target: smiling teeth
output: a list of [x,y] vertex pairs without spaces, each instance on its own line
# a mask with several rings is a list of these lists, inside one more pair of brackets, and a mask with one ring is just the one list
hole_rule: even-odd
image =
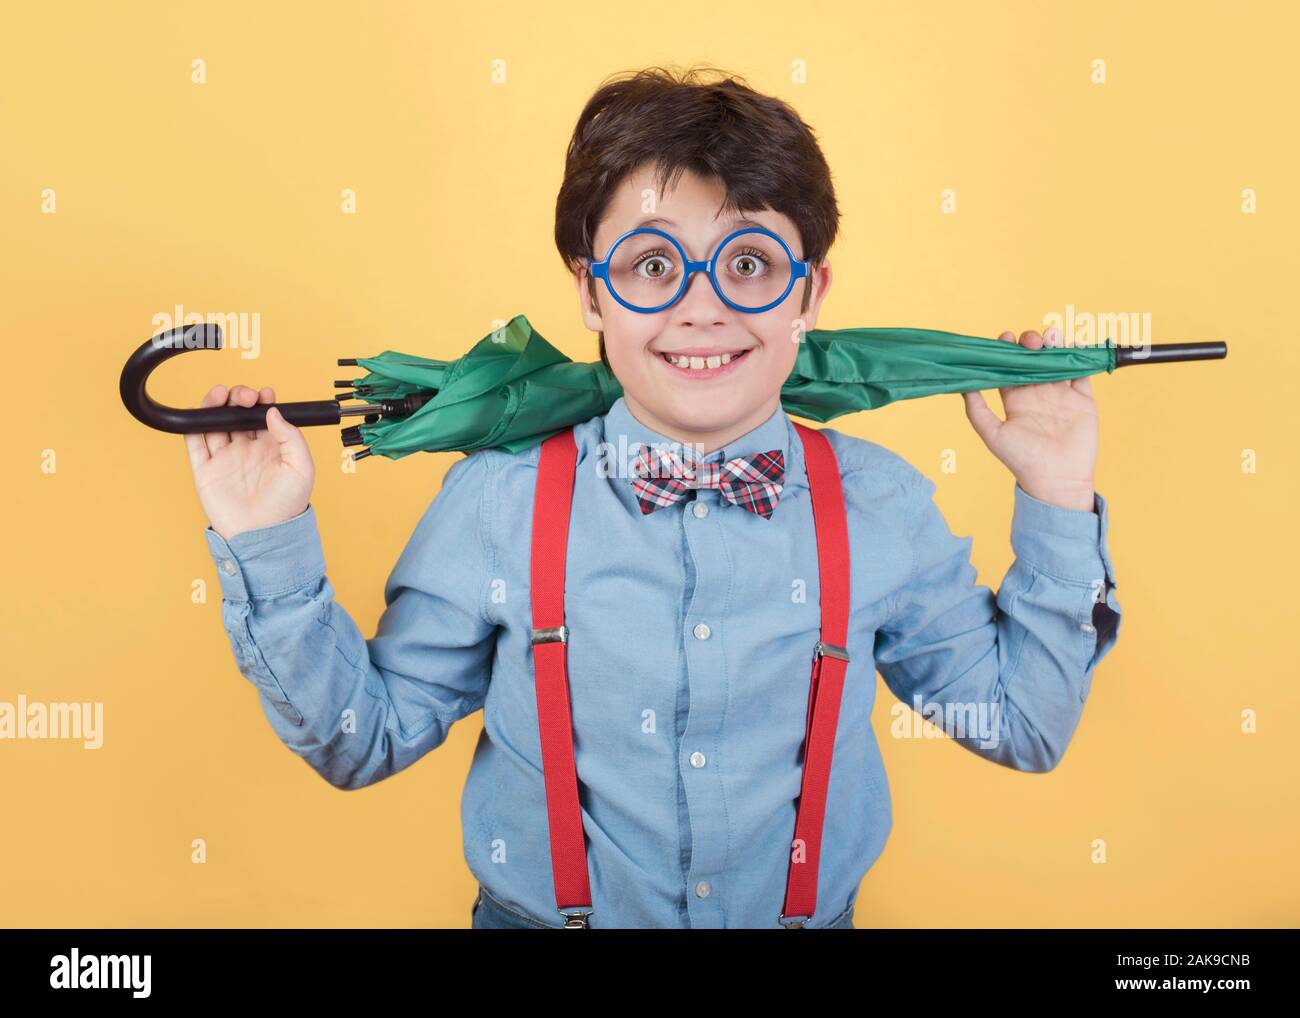
[[698,370],[709,368],[715,368],[729,363],[732,359],[731,353],[706,357],[693,356],[689,357],[685,356],[669,357],[670,361],[676,366],[687,369]]

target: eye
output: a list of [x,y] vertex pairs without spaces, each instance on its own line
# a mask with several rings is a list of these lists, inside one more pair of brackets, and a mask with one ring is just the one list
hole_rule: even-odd
[[730,261],[730,270],[738,277],[744,279],[756,278],[764,274],[770,267],[770,261],[764,253],[754,248],[745,248],[733,255]]
[[632,265],[632,271],[648,280],[656,281],[668,278],[673,272],[673,261],[666,251],[659,249],[643,253]]

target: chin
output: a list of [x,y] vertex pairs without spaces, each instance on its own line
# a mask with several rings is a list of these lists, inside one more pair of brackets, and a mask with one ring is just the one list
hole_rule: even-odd
[[748,400],[724,393],[701,393],[688,395],[676,394],[666,402],[661,416],[693,431],[712,431],[725,430],[753,414],[762,401]]

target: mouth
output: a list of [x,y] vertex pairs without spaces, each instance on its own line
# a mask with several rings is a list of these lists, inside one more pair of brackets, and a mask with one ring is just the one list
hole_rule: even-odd
[[654,356],[672,373],[683,378],[694,380],[705,380],[722,377],[737,370],[737,366],[745,361],[753,348],[709,351],[701,349],[676,352],[654,352]]

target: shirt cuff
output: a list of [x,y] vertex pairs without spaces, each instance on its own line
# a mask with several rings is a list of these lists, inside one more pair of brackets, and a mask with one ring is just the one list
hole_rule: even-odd
[[209,524],[205,534],[224,598],[236,601],[280,595],[300,588],[325,574],[325,563],[314,509],[310,503],[302,513],[278,524],[239,533],[225,541]]
[[1105,498],[1094,491],[1094,510],[1088,511],[1059,507],[1030,496],[1016,481],[1014,489],[1015,499],[1011,530],[1011,543],[1016,556],[1041,571],[1065,579],[1083,582],[1102,590],[1100,599],[1105,600],[1109,588],[1114,586],[1113,568],[1107,546],[1108,526],[1108,508]]

